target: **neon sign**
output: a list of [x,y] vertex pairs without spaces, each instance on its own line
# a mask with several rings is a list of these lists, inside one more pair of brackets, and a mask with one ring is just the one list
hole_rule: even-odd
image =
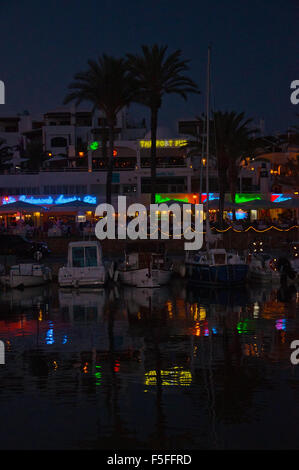
[[[162,148],[175,147],[183,147],[187,145],[188,141],[184,139],[175,139],[173,140],[156,140],[156,147]],[[139,143],[141,148],[151,148],[151,140],[140,140]]]
[[186,193],[175,193],[171,194],[155,194],[155,203],[159,204],[164,202],[173,201],[184,203],[198,204],[199,202],[199,195],[195,193],[190,193],[192,194]]
[[92,196],[88,195],[83,198],[83,202],[92,204],[96,204],[97,203],[96,196]]
[[[209,201],[215,200],[219,199],[219,196],[214,193],[209,193]],[[202,193],[201,196],[201,202],[204,203],[207,201],[207,193]]]
[[284,196],[282,193],[278,194],[273,194],[275,193],[271,194],[271,202],[276,202],[274,203],[286,201],[292,199],[291,196]]
[[95,141],[93,142],[91,142],[90,147],[89,145],[90,150],[94,151],[98,149],[99,149],[99,142]]
[[3,206],[4,204],[8,204],[16,202],[16,199],[13,197],[11,196],[7,196],[3,198],[2,202]]
[[235,196],[235,203],[238,204],[239,204],[256,200],[261,200],[262,198],[263,197],[259,194],[255,194],[237,193]]
[[84,203],[95,204],[98,202],[96,196],[88,195],[82,197],[78,196],[70,196],[60,195],[55,198],[51,196],[39,197],[36,198],[32,196],[20,195],[22,196],[11,197],[13,196],[6,196],[2,198],[2,205],[9,204],[19,201],[25,202],[30,204],[41,205],[55,205],[67,203],[77,201],[83,201]]
[[78,200],[76,196],[66,197],[64,195],[61,195],[55,200],[55,204],[61,204],[73,202]]
[[54,201],[53,197],[49,196],[44,198],[35,198],[31,196],[29,197],[23,195],[19,197],[19,201],[22,201],[31,204],[35,204],[40,205],[45,204],[49,204],[49,205],[54,203]]

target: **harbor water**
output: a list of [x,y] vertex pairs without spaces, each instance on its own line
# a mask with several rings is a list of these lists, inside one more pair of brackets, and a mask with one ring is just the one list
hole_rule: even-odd
[[5,343],[5,364],[0,365],[0,449],[275,449],[298,448],[299,396],[299,367],[291,363],[291,342],[299,338],[299,294],[295,286],[277,288],[253,286],[234,289],[209,289],[189,286],[181,280],[174,280],[169,286],[155,289],[112,287],[101,289],[60,289],[55,285],[0,292],[0,339]]

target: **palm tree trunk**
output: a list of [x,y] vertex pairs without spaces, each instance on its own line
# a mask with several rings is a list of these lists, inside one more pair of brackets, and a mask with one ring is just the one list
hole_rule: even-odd
[[106,203],[111,204],[112,183],[113,165],[113,159],[114,139],[114,121],[113,123],[109,123],[109,146],[108,167],[107,171],[106,188]]
[[[232,162],[229,173],[229,179],[231,198],[233,203],[235,203],[236,190],[237,180],[237,175],[238,175],[236,166],[235,169],[232,165],[237,165],[233,163]],[[236,212],[234,208],[233,210],[233,219],[235,222],[236,218]]]
[[158,109],[156,108],[152,108],[151,111],[151,203],[153,204],[155,203],[156,183],[156,139],[157,129],[158,113]]
[[226,173],[225,169],[220,167],[219,169],[218,167],[219,185],[219,223],[221,228],[223,228],[223,217],[224,207],[226,183]]
[[224,183],[220,178],[219,185],[219,221],[220,227],[222,230],[223,226],[223,219],[224,207],[225,191],[225,187]]

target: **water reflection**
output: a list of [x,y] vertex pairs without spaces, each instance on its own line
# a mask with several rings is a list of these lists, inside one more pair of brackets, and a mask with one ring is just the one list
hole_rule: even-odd
[[290,362],[290,341],[299,338],[298,293],[294,287],[274,290],[263,288],[228,290],[191,288],[175,280],[171,286],[157,289],[112,288],[95,290],[63,290],[53,286],[20,291],[0,292],[0,338],[6,342],[6,365],[0,369],[0,422],[7,422],[6,432],[1,433],[1,448],[153,448],[157,449],[220,448],[272,448],[297,447],[295,427],[299,416],[297,405],[298,371]]

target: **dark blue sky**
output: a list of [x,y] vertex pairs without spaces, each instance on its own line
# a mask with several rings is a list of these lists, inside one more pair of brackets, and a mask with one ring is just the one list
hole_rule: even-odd
[[[295,112],[299,113],[299,105],[295,106],[290,103],[290,82],[299,78],[298,61],[299,53],[298,0],[253,0],[249,1],[153,0],[106,1],[100,0],[54,0],[50,1],[30,0],[9,0],[0,4],[1,67],[0,78],[6,85],[6,105],[1,105],[0,114],[13,111],[20,112],[26,109],[33,113],[42,112],[61,104],[73,74],[86,67],[86,61],[104,52],[119,56],[140,50],[140,44],[168,44],[170,50],[181,48],[185,57],[191,59],[190,75],[199,85],[202,95],[197,97],[191,96],[186,104],[180,97],[166,97],[160,115],[160,124],[174,128],[178,118],[191,118],[203,111],[204,101],[206,64],[208,43],[212,43],[212,76],[216,108],[241,111],[256,119],[264,118],[267,132],[284,130],[295,121]],[[147,109],[140,113],[148,118]]]

